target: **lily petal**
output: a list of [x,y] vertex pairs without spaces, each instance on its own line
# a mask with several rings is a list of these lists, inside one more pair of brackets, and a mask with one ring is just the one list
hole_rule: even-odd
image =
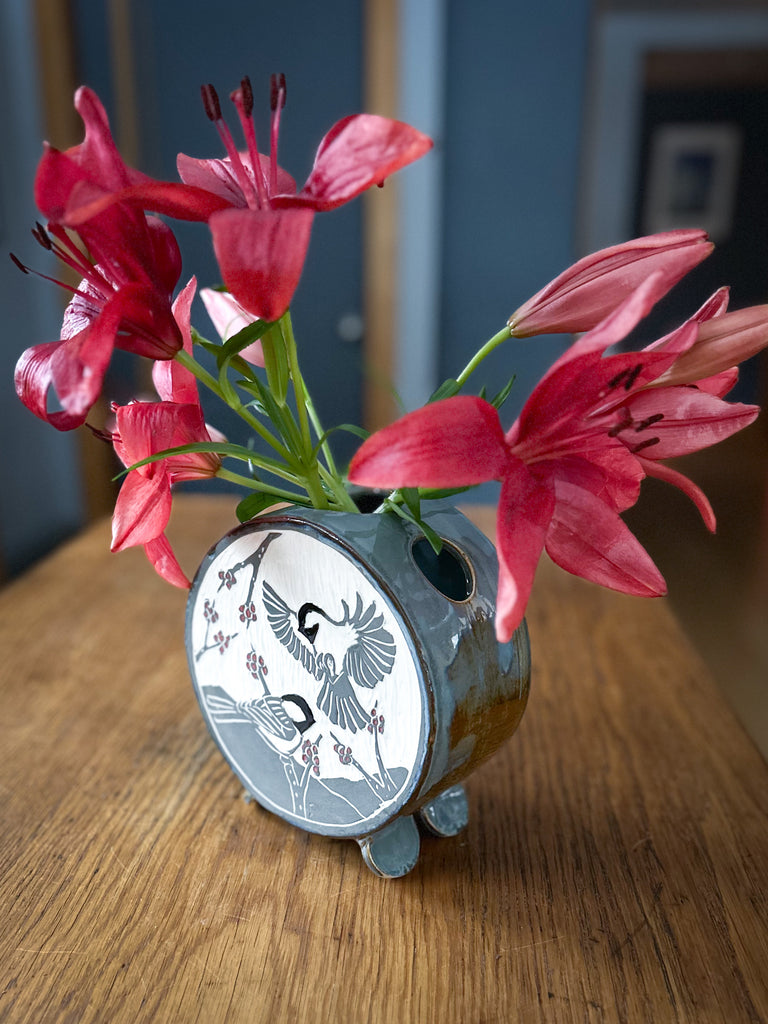
[[675,486],[690,498],[696,506],[706,526],[713,534],[716,529],[716,518],[711,505],[703,491],[686,476],[664,464],[646,459],[639,458],[648,475]]
[[379,431],[366,440],[352,459],[348,476],[351,483],[378,488],[418,486],[436,488],[470,485],[501,478],[507,472],[509,456],[497,411],[489,402],[470,396],[457,396],[420,407]]
[[308,209],[285,209],[245,210],[228,209],[215,214],[209,221],[218,263],[225,283],[232,294],[249,313],[268,321],[275,321],[287,310],[299,280],[309,242],[314,213]]
[[296,197],[273,196],[274,204],[307,205],[316,212],[331,210],[351,200],[372,186],[382,184],[385,178],[425,154],[434,145],[430,138],[411,126],[399,121],[371,114],[360,114],[347,117],[337,122],[326,135],[319,146],[311,173],[300,193]]
[[[177,168],[180,178],[185,184],[209,191],[225,200],[228,205],[244,208],[247,204],[236,175],[233,170],[230,160],[225,158],[199,159],[180,154],[177,158]],[[296,192],[296,183],[292,176],[278,165],[276,169],[277,192],[286,196],[293,196]],[[248,175],[255,183],[255,175],[247,152],[239,152],[240,160]],[[268,155],[260,154],[261,168],[270,168],[270,159]],[[269,190],[270,182],[262,172],[265,189]]]
[[[208,221],[214,213],[231,208],[232,204],[216,194],[194,186],[173,182],[148,180],[143,183],[128,186],[116,193],[92,192],[87,193],[78,187],[71,190],[66,207],[58,219],[69,226],[82,230],[83,226],[115,205],[132,206],[181,220],[197,222]],[[55,169],[50,169],[50,176],[55,177]]]
[[660,596],[667,592],[665,581],[648,554],[621,519],[615,510],[589,491],[564,480],[557,480],[555,485],[557,502],[546,540],[546,549],[553,561],[567,571],[608,588],[636,596]]
[[[203,287],[200,292],[200,296],[221,340],[225,341],[246,327],[257,321],[258,317],[246,312],[237,300],[229,293]],[[240,351],[239,355],[255,366],[265,366],[261,341],[257,341]]]
[[[164,450],[198,442],[209,442],[211,438],[206,428],[201,408],[197,402],[184,404],[169,402],[134,402],[116,408],[117,434],[114,439],[115,450],[125,465],[130,466]],[[191,452],[169,456],[162,462],[173,482],[215,476],[220,466],[220,458],[213,452]],[[151,463],[133,472],[147,475],[157,463]]]
[[512,458],[502,484],[497,517],[497,546],[499,569],[495,625],[497,639],[501,642],[508,642],[522,621],[554,508],[554,492],[552,487],[535,478],[522,461]]
[[654,461],[676,457],[698,451],[715,444],[746,427],[756,419],[760,411],[759,406],[725,402],[717,396],[693,387],[675,387],[660,389],[648,389],[633,397],[630,406],[633,422],[621,436],[634,437],[639,443],[652,438],[654,443],[643,450],[644,459],[650,458]]
[[148,544],[162,534],[170,518],[172,502],[171,490],[166,469],[161,462],[144,468],[152,471],[148,472],[131,471],[124,480],[119,492],[112,520],[112,552],[122,550],[132,546]]
[[[112,354],[117,333],[124,314],[124,304],[119,295],[106,302],[101,312],[79,331],[59,341],[44,343],[27,349],[16,363],[15,384],[17,395],[31,412],[60,430],[69,430],[83,424],[91,408],[99,396],[104,376]],[[62,406],[61,411],[48,412],[48,391],[52,386]]]
[[[168,402],[199,404],[199,398],[196,380],[193,374],[174,360],[155,361],[152,371],[153,382],[160,398]],[[196,288],[196,278],[192,277],[173,303],[172,312],[181,332],[184,350],[191,355],[193,349],[191,334],[191,307]]]
[[153,540],[144,545],[145,553],[159,575],[173,585],[183,589],[191,588],[191,582],[181,568],[164,533]]

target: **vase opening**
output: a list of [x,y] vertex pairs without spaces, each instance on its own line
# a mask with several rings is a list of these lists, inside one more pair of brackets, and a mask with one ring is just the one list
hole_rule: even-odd
[[424,536],[414,540],[411,546],[411,553],[415,564],[431,585],[452,602],[461,603],[469,600],[474,590],[474,578],[470,565],[458,550],[445,542],[438,555]]

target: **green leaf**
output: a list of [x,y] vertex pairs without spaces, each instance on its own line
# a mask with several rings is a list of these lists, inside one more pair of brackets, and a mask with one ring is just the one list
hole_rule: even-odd
[[207,352],[214,356],[217,360],[221,350],[221,345],[202,338],[195,341],[196,344]]
[[505,386],[495,397],[490,400],[490,402],[498,411],[499,410],[510,394],[516,379],[516,375],[513,375]]
[[245,348],[256,341],[263,338],[273,325],[270,321],[257,320],[247,325],[221,345],[213,347],[216,349],[215,355],[220,369],[224,362],[230,360]]
[[323,433],[313,450],[313,456],[316,456],[326,442],[330,435],[337,431],[344,431],[352,434],[363,440],[367,440],[371,436],[371,432],[363,428],[353,424],[348,424],[344,423],[330,428]]
[[192,453],[215,453],[224,458],[235,458],[266,470],[287,479],[295,479],[295,475],[285,470],[283,463],[256,453],[250,448],[232,443],[224,442],[196,442],[164,450],[147,457],[132,465],[115,476],[115,481],[131,471],[148,464],[160,461],[171,456]]
[[295,453],[301,451],[301,440],[294,420],[287,405],[279,406],[268,384],[254,376],[254,380],[244,380],[238,381],[238,386],[248,393],[254,396],[260,409],[278,431],[290,450]]
[[400,492],[406,505],[414,518],[415,522],[420,522],[420,502],[419,489],[415,487],[402,487]]
[[461,390],[461,386],[456,379],[449,378],[442,383],[433,393],[428,400],[429,403],[455,396]]
[[384,510],[395,514],[406,521],[411,523],[419,528],[432,547],[436,554],[440,554],[443,546],[442,538],[420,518],[415,517],[410,510],[405,506],[385,500],[383,504]]
[[[286,404],[290,373],[288,357],[285,343],[282,334],[279,330],[270,330],[262,336],[262,348],[268,385],[278,405],[282,407]],[[275,326],[270,323],[269,327]]]
[[237,519],[241,522],[245,522],[253,518],[284,499],[267,493],[255,492],[248,495],[238,503],[236,510]]
[[420,488],[420,496],[421,500],[438,500],[454,496],[469,491],[475,485],[467,485],[453,488],[444,488],[440,489],[430,488]]

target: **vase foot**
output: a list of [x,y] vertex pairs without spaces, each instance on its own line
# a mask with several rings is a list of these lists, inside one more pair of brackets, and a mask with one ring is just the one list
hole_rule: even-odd
[[359,841],[362,857],[368,868],[379,876],[392,878],[404,876],[414,867],[418,859],[420,846],[419,832],[413,817],[405,816],[396,819],[379,831]]
[[423,825],[433,834],[442,837],[448,837],[455,836],[465,828],[468,822],[468,803],[463,785],[455,785],[446,790],[421,808],[418,813],[420,819]]

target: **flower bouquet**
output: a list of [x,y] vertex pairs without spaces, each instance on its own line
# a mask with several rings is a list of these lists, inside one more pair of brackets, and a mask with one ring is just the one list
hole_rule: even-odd
[[[680,327],[637,352],[617,347],[670,289],[713,249],[703,231],[680,230],[625,242],[581,259],[522,304],[455,377],[443,382],[425,405],[372,435],[345,424],[363,439],[348,468],[339,467],[301,371],[290,307],[307,254],[314,217],[348,202],[429,151],[431,139],[406,124],[375,115],[354,115],[336,122],[320,143],[310,175],[301,189],[278,162],[279,129],[286,96],[284,77],[272,76],[268,154],[257,146],[252,87],[245,78],[231,96],[243,141],[238,149],[213,86],[202,87],[203,108],[219,134],[225,155],[207,159],[178,155],[179,181],[157,181],[126,165],[113,140],[105,112],[94,92],[81,87],[74,100],[85,127],[84,142],[64,152],[46,145],[35,179],[35,199],[46,224],[36,224],[34,238],[80,277],[64,315],[60,339],[27,348],[16,366],[16,391],[29,410],[61,431],[88,424],[115,347],[152,361],[157,400],[114,405],[111,429],[94,431],[113,447],[126,469],[113,515],[113,551],[141,544],[157,572],[176,587],[191,586],[165,535],[176,482],[217,477],[244,489],[236,517],[245,524],[281,504],[359,518],[358,489],[375,489],[378,518],[403,524],[438,553],[446,540],[427,511],[431,500],[455,495],[486,481],[499,481],[495,636],[503,646],[519,631],[542,551],[567,571],[630,595],[656,596],[665,592],[664,578],[620,516],[636,502],[643,478],[654,475],[690,496],[711,531],[716,519],[704,493],[666,460],[713,445],[754,421],[758,407],[727,401],[741,362],[768,344],[768,306],[728,312],[728,288],[721,288]],[[311,721],[322,712],[341,765],[382,799],[402,785],[382,760],[383,704],[364,714],[349,682],[372,688],[393,667],[395,628],[359,595],[340,601],[346,617],[333,619],[314,600],[295,611],[273,585],[264,582],[262,609],[254,610],[254,582],[273,534],[266,533],[259,549],[220,573],[220,587],[234,585],[241,565],[250,564],[250,585],[238,608],[243,630],[261,614],[285,647],[323,687]],[[511,381],[491,395],[473,393],[474,374],[490,352],[512,340],[556,333],[579,335],[541,379],[511,426],[503,421]],[[219,337],[208,340],[191,324],[196,278],[179,287],[182,256],[167,218],[206,223],[223,283],[199,293]],[[290,738],[277,754],[291,789],[288,818],[306,804],[308,780],[320,775],[319,739],[298,741],[309,719],[295,713],[278,727]],[[267,664],[252,642],[247,652],[252,677],[265,691],[259,702],[209,696],[209,709],[215,721],[250,720],[264,730],[266,710],[281,711],[267,688]],[[205,388],[246,423],[255,443],[234,444],[204,420],[198,389]],[[320,654],[317,631],[323,621],[357,631],[355,675],[347,656]],[[204,603],[198,658],[218,645],[223,655],[228,644],[211,596]],[[367,726],[376,741],[367,762],[348,739]],[[432,823],[445,818],[446,806],[432,806]],[[440,790],[434,778],[423,792]]]

